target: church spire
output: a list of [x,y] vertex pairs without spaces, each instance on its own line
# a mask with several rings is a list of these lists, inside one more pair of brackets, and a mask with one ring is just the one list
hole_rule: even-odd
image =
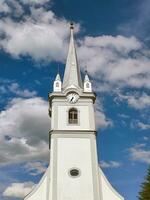
[[67,59],[65,70],[63,82],[63,88],[69,87],[73,85],[74,86],[82,88],[82,83],[80,71],[77,60],[76,49],[75,50],[74,36],[73,32],[74,28],[73,23],[70,23],[70,41],[68,54]]

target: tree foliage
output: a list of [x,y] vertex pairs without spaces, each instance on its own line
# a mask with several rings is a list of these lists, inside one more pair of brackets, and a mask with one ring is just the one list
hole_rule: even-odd
[[139,193],[139,200],[150,200],[150,165],[147,172],[147,174],[144,181],[141,186],[141,191]]

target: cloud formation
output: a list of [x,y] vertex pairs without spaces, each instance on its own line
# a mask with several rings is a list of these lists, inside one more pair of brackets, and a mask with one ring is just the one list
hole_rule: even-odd
[[41,160],[48,161],[48,132],[50,128],[50,120],[48,116],[48,103],[41,98],[35,97],[36,98],[24,99],[18,98],[14,99],[7,105],[6,109],[0,112],[0,122],[1,126],[0,133],[0,163],[3,164],[22,162],[32,161],[37,160]]
[[100,164],[101,167],[104,168],[117,168],[121,166],[121,163],[114,161],[105,162],[107,161],[101,161]]
[[32,182],[26,182],[24,183],[13,183],[8,187],[7,187],[3,193],[3,196],[8,197],[24,198],[35,186],[36,185]]
[[1,96],[4,95],[14,95],[18,97],[22,97],[26,98],[33,97],[37,95],[37,92],[33,90],[32,91],[28,89],[22,89],[20,85],[16,82],[15,82],[8,80],[0,80],[0,92]]
[[37,161],[35,162],[30,162],[26,163],[24,167],[30,175],[36,176],[37,175],[41,174],[46,171],[47,167],[46,163],[41,162]]
[[[24,14],[24,10],[21,4],[20,5],[20,1],[14,0],[11,1],[7,0],[2,0],[0,3],[0,14],[3,14],[6,16],[8,13],[8,17],[10,15],[14,17],[18,17]],[[1,16],[3,19],[3,15]]]
[[105,89],[110,91],[113,87],[114,92],[116,88],[123,88],[127,87],[138,88],[144,87],[146,88],[150,88],[150,70],[149,66],[150,64],[150,60],[146,54],[143,50],[144,46],[139,40],[134,37],[116,36],[100,36],[98,37],[85,37],[79,44],[78,51],[79,59],[81,66],[86,67],[91,75],[95,78],[99,85],[98,84],[95,89],[100,91]]
[[50,2],[50,0],[21,0],[19,1],[25,4],[32,5],[42,5],[48,2]]
[[110,127],[113,126],[113,122],[112,120],[107,118],[104,111],[102,104],[98,98],[95,104],[95,119],[96,127],[97,129],[102,128]]
[[36,94],[36,91],[30,91],[27,89],[21,90],[19,84],[17,83],[13,83],[8,86],[9,91],[13,93],[18,96],[23,97],[27,97],[25,98],[29,97],[33,97],[36,96],[37,92]]
[[0,3],[0,12],[7,13],[11,10],[10,9],[8,5],[5,0],[1,0]]
[[140,110],[147,108],[149,108],[150,106],[150,96],[145,92],[140,93],[138,92],[133,92],[135,93],[131,92],[133,93],[124,94],[118,93],[119,100],[126,100],[129,106],[135,109]]
[[[67,21],[64,19],[58,19],[52,11],[46,11],[43,7],[37,8],[30,6],[30,14],[24,14],[22,18],[17,21],[13,20],[10,16],[3,17],[0,22],[0,33],[3,37],[0,38],[0,48],[11,55],[16,58],[20,58],[22,56],[29,56],[35,60],[38,61],[42,60],[47,61],[63,61],[66,54],[66,41],[68,38],[69,31],[67,25]],[[8,8],[11,10],[11,7]],[[28,1],[31,2],[33,1]]]
[[143,130],[147,130],[150,129],[150,124],[146,124],[142,122],[138,122],[137,126],[141,129]]
[[140,162],[148,164],[150,164],[150,151],[143,148],[147,147],[146,146],[146,144],[138,144],[130,148],[129,149],[129,153],[130,153],[129,155],[131,160],[134,161]]
[[129,96],[128,98],[128,102],[129,106],[130,106],[136,109],[142,109],[150,107],[150,96],[148,94],[144,93],[140,96],[141,95]]

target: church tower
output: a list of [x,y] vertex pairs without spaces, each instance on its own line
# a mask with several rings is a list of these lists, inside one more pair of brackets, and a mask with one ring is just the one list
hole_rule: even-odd
[[92,85],[86,72],[84,82],[82,82],[81,75],[77,59],[73,33],[74,28],[71,22],[70,29],[70,39],[69,48],[63,81],[62,83],[59,73],[57,75],[53,87],[53,92],[49,94],[49,113],[51,117],[50,146],[50,165],[39,183],[32,192],[25,197],[25,200],[29,199],[30,200],[123,200],[123,198],[115,191],[107,180],[99,166],[97,157],[96,134],[94,111],[94,103],[96,98],[95,94],[92,90]]

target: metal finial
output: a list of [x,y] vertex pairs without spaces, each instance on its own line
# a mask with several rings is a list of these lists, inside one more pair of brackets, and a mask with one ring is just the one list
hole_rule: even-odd
[[74,29],[74,25],[73,22],[70,22],[70,29]]
[[85,67],[85,74],[89,75],[88,74],[88,70],[86,65]]
[[57,70],[57,74],[59,74],[59,64],[58,62]]

